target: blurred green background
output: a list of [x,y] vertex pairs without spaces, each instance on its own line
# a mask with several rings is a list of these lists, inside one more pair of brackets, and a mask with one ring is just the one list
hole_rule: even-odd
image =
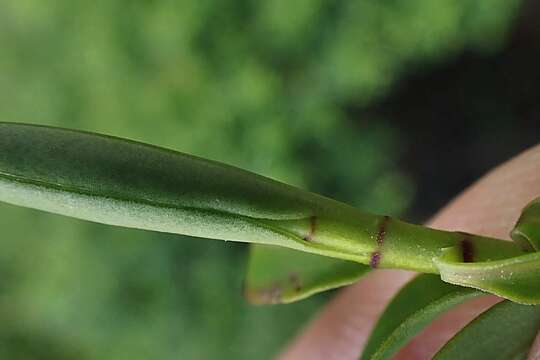
[[[516,0],[319,1],[315,0],[130,1],[124,0],[69,1],[3,0],[0,4],[0,121],[32,122],[94,131],[135,139],[229,163],[339,199],[368,210],[423,221],[450,198],[491,167],[540,139],[540,38],[538,5]],[[240,294],[247,246],[111,227],[0,204],[1,247],[0,256],[0,353],[1,359],[270,359],[331,295],[324,294],[293,305],[257,307],[247,305]]]

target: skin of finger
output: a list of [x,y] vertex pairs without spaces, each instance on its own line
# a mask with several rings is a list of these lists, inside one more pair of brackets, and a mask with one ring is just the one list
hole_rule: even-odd
[[[379,270],[367,276],[356,284],[342,290],[289,345],[279,357],[280,360],[319,359],[353,360],[358,358],[373,326],[389,300],[402,285],[412,277],[414,273],[396,270]],[[527,203],[540,195],[540,145],[537,145],[494,169],[470,187],[444,208],[429,222],[430,226],[441,229],[463,231],[508,239],[510,231],[517,220],[522,209]],[[435,321],[397,355],[396,359],[430,359],[438,349],[469,321],[497,301],[495,297],[487,296],[460,305]],[[536,355],[531,352],[531,359]]]
[[529,355],[528,360],[540,360],[540,332],[539,332],[531,349]]

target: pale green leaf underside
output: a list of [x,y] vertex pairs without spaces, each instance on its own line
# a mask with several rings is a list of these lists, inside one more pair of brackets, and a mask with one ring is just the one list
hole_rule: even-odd
[[362,360],[389,359],[434,319],[454,306],[468,299],[485,294],[473,289],[460,287],[443,282],[437,275],[424,274],[418,276],[401,289],[387,307],[374,328],[362,355]]
[[246,297],[251,303],[287,303],[299,300],[319,292],[350,284],[356,281],[370,270],[369,266],[353,262],[325,257],[274,246],[257,245],[253,244],[251,248],[244,288]]
[[509,360],[526,359],[530,346],[540,327],[540,306],[521,305],[507,301],[503,301],[485,312],[464,328],[441,349],[434,359],[439,360],[453,360],[457,359],[466,360]]

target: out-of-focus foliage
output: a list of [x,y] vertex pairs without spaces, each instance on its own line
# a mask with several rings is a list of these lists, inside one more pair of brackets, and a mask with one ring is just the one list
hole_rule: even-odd
[[[346,111],[348,106],[368,104],[384,95],[407,68],[445,61],[466,49],[483,52],[496,50],[502,43],[519,5],[518,0],[368,1],[195,1],[56,1],[45,4],[36,0],[9,0],[0,2],[0,119],[64,126],[124,136],[223,161],[332,196],[374,211],[400,214],[406,209],[415,190],[406,175],[396,170],[396,160],[400,152],[400,135],[385,123],[354,121]],[[0,204],[1,247],[0,356],[17,359],[51,358],[67,359],[230,358],[239,359],[268,358],[277,351],[320,302],[320,298],[288,306],[255,308],[245,305],[240,293],[245,257],[245,247],[97,225]]]

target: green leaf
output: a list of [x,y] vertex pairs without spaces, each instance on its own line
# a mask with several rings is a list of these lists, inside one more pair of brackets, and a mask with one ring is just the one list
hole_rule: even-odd
[[540,198],[537,198],[527,205],[523,211],[514,229],[512,230],[511,235],[512,239],[522,246],[525,250],[534,251],[540,251]]
[[456,260],[456,249],[450,248],[447,253],[436,260],[437,265],[441,275],[441,279],[450,283],[480,289],[500,296],[518,303],[527,304],[540,304],[540,253],[532,253],[501,260],[472,263],[464,263]]
[[251,245],[250,255],[245,283],[245,295],[249,302],[258,304],[267,303],[289,303],[305,298],[313,294],[353,283],[371,270],[368,266],[353,262],[335,259],[296,251],[278,247],[261,245]]
[[[368,262],[377,244],[373,237],[382,217],[364,213],[345,204],[230,166],[162,148],[119,138],[66,129],[15,123],[0,123],[0,201],[106,224],[217,239],[255,243],[277,245],[328,256],[363,262]],[[430,255],[437,243],[428,248]]]
[[458,304],[468,299],[485,294],[473,289],[460,287],[446,283],[440,280],[439,276],[427,274],[418,276],[403,287],[386,308],[371,334],[362,356],[362,360],[389,359],[401,348],[405,345],[426,326],[438,316]]
[[540,327],[540,306],[521,305],[507,301],[503,301],[485,312],[470,323],[445,345],[437,354],[434,359],[439,360],[469,359],[474,360],[494,360],[525,359],[532,343]]
[[[356,257],[348,250],[340,252],[337,248],[351,249],[351,231],[359,231],[376,224],[377,216],[362,213],[351,207],[323,197],[234,167],[153,146],[119,138],[66,129],[15,123],[0,123],[0,200],[10,203],[106,224],[226,240],[272,244],[335,256]],[[326,226],[318,228],[317,241],[310,241],[315,221]],[[365,244],[352,250],[368,257]],[[344,231],[347,236],[336,236],[336,229]]]

